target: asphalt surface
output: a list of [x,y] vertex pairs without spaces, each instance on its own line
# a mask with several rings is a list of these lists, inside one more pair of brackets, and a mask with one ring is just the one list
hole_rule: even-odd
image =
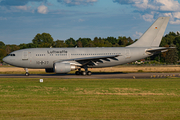
[[90,76],[86,76],[70,74],[31,74],[30,76],[26,76],[22,74],[0,74],[0,78],[54,78],[71,79],[75,78],[86,79],[114,79],[112,78],[119,79],[124,79],[122,78],[129,79],[134,79],[139,78],[137,79],[150,78],[159,78],[176,77],[180,77],[180,73],[123,73],[118,72],[114,73],[95,73]]

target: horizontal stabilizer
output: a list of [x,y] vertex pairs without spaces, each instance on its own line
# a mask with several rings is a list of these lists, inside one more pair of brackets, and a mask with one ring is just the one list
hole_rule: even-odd
[[158,47],[160,48],[155,48],[147,49],[146,52],[164,52],[169,50],[170,49],[175,49],[175,47]]

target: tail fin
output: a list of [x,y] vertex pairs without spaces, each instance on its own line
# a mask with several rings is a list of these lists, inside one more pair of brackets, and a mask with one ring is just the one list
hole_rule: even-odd
[[127,46],[128,47],[159,47],[161,40],[163,36],[169,20],[171,18],[169,17],[159,17],[153,24],[140,38],[140,39],[131,45]]

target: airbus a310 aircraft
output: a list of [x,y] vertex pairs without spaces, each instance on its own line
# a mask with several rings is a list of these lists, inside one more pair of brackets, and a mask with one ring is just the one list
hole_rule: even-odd
[[[132,44],[126,47],[113,47],[91,48],[35,48],[18,50],[11,53],[3,59],[3,61],[11,65],[24,68],[26,71],[25,75],[27,76],[29,75],[28,70],[28,68],[37,69],[45,69],[46,72],[65,73],[67,73],[73,70],[77,70],[75,75],[91,75],[91,71],[88,71],[88,68],[96,68],[109,67],[123,64],[131,62],[151,56],[159,53],[164,52],[172,48],[160,47],[159,46],[159,45],[163,36],[169,20],[169,17],[159,17],[147,31],[141,36],[139,40]],[[81,71],[81,69],[83,69],[86,71]]]

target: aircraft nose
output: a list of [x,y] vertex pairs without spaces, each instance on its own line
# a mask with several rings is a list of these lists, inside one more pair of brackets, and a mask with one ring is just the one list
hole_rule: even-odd
[[8,63],[8,61],[7,57],[4,57],[3,60],[5,63]]

